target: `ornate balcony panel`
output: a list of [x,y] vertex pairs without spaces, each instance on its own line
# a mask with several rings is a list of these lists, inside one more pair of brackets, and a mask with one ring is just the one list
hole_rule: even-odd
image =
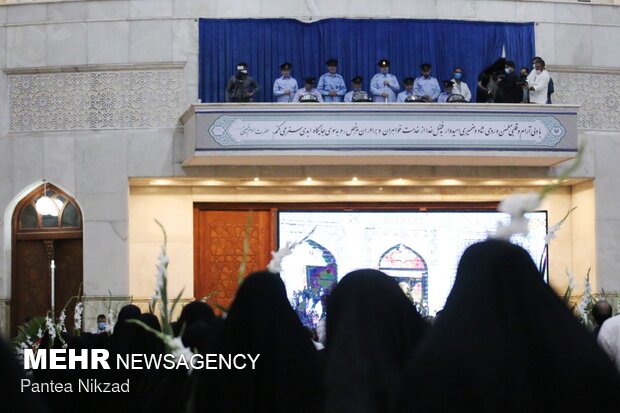
[[483,165],[548,166],[573,157],[577,151],[577,106],[563,105],[423,104],[419,103],[401,104],[356,103],[352,104],[210,104],[194,105],[188,109],[182,119],[186,134],[185,166],[204,165],[300,165],[342,164],[461,165]]

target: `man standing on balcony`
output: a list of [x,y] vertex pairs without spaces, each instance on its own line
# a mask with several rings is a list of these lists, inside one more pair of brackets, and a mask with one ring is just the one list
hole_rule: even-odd
[[241,62],[236,65],[237,74],[230,77],[227,83],[225,93],[225,102],[251,102],[254,96],[258,91],[258,85],[255,79],[254,79],[248,75],[248,67],[247,63]]
[[338,61],[334,58],[327,60],[326,64],[328,69],[328,72],[322,75],[319,79],[317,88],[321,94],[324,102],[342,102],[346,91],[346,85],[341,75],[337,74]]
[[520,103],[523,98],[522,86],[519,83],[519,78],[516,74],[514,61],[510,60],[505,63],[505,73],[498,78],[497,84],[497,88],[495,96],[495,103]]
[[462,79],[463,74],[461,67],[456,67],[454,70],[454,75],[452,81],[454,85],[453,93],[462,95],[466,102],[470,102],[472,97],[471,91],[466,83]]
[[283,63],[280,67],[281,73],[281,77],[275,80],[273,88],[273,95],[276,102],[281,103],[285,103],[292,102],[293,98],[298,90],[298,85],[296,80],[291,76],[290,71],[293,66],[289,63]]
[[415,79],[414,86],[413,90],[415,95],[423,100],[430,102],[438,101],[437,100],[441,92],[441,90],[437,79],[431,76],[431,66],[428,62],[421,65],[421,76]]
[[534,59],[534,68],[527,78],[527,82],[530,93],[530,103],[546,104],[548,99],[548,88],[550,77],[549,73],[545,68],[545,61],[538,57]]
[[395,102],[400,88],[397,77],[389,73],[390,61],[383,59],[378,62],[379,72],[371,78],[370,89],[374,102]]

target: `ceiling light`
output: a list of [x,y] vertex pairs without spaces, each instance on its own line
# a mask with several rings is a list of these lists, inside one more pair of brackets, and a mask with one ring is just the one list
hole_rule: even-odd
[[46,182],[47,181],[43,180],[44,185],[43,188],[43,196],[36,201],[35,206],[36,211],[41,215],[48,216],[52,216],[57,217],[63,204],[57,199],[52,200],[51,198],[47,196]]

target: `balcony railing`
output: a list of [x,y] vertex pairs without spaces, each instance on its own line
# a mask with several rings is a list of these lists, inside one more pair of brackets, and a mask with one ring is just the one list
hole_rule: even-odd
[[185,130],[185,166],[204,165],[309,165],[386,164],[409,165],[485,165],[548,166],[575,157],[577,150],[577,105],[431,104],[416,103],[394,104],[368,103],[338,104],[307,104],[193,104],[182,117]]

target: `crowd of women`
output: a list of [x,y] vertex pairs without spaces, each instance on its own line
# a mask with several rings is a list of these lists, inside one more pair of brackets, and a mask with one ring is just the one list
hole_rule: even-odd
[[[124,394],[79,393],[67,394],[29,394],[20,392],[19,381],[23,374],[8,349],[2,348],[0,382],[4,406],[11,406],[9,412],[212,412],[223,413],[266,412],[360,413],[389,412],[577,412],[616,409],[620,406],[620,374],[594,340],[541,277],[528,252],[508,242],[491,240],[471,245],[462,256],[452,290],[441,313],[429,327],[393,279],[377,270],[357,270],[343,277],[328,298],[325,349],[318,352],[289,303],[284,284],[277,274],[262,272],[250,274],[242,284],[225,319],[216,317],[209,306],[198,301],[185,306],[176,325],[184,344],[202,353],[233,354],[261,354],[255,369],[194,370],[191,374],[184,370],[114,370],[99,372],[107,381],[131,380],[131,392]],[[128,319],[135,318],[158,330],[158,318],[127,305],[121,312],[113,334],[66,337],[70,348],[107,348],[114,354],[143,353],[157,354],[166,351],[160,339]],[[73,381],[94,371],[35,370],[33,380]]]

